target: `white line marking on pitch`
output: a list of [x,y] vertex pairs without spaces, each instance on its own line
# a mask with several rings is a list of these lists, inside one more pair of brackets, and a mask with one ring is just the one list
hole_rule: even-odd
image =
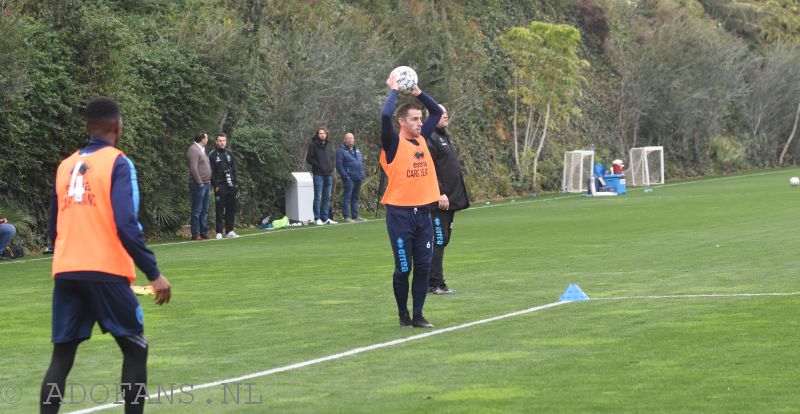
[[[484,319],[446,328],[432,330],[425,333],[353,349],[343,352],[319,358],[241,376],[207,383],[194,386],[191,391],[213,387],[228,383],[234,383],[297,369],[374,350],[393,346],[471,327],[542,310],[570,303],[570,301],[559,301],[489,318]],[[85,414],[120,407],[122,404],[107,404],[73,412],[67,414]],[[159,393],[149,394],[148,399],[154,399],[159,398]]]
[[789,292],[785,293],[741,293],[719,294],[687,294],[665,295],[641,296],[627,296],[619,297],[597,298],[591,298],[592,301],[601,301],[643,299],[643,300],[650,299],[666,299],[689,298],[714,298],[737,297],[752,297],[775,296],[795,296],[800,295],[800,292]]
[[[437,335],[526,314],[570,303],[573,301],[559,301],[493,317],[445,328],[429,331],[425,333],[353,349],[339,353],[306,361],[240,376],[197,385],[193,387],[191,391],[209,388],[229,383],[234,383],[284,372],[343,358],[370,351],[402,344],[423,339]],[[588,301],[610,301],[615,300],[697,298],[722,297],[794,296],[800,294],[800,292],[790,292],[786,293],[741,293],[719,294],[687,294],[665,295],[595,298]],[[69,414],[86,414],[121,407],[121,404],[107,404],[68,413]],[[162,393],[158,392],[148,395],[149,400],[158,399]]]

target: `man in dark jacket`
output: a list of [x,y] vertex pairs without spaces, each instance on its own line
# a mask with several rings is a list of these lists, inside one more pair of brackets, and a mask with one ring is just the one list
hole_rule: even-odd
[[[216,239],[222,239],[223,235],[228,238],[234,238],[239,236],[234,232],[234,221],[236,210],[236,197],[238,181],[236,161],[231,151],[227,149],[227,135],[221,132],[216,135],[216,147],[209,155],[212,173],[211,178],[211,185],[214,189],[215,193],[216,229]],[[223,231],[223,221],[224,223],[224,234]]]
[[314,136],[309,143],[306,158],[307,163],[311,165],[313,180],[314,190],[313,211],[315,224],[319,225],[328,224],[339,224],[330,218],[329,204],[332,188],[332,181],[333,163],[332,150],[328,140],[329,134],[327,128],[318,128]]
[[460,168],[458,153],[452,144],[447,129],[449,122],[449,115],[444,106],[440,105],[443,112],[442,116],[435,130],[427,140],[428,146],[435,166],[441,195],[438,204],[431,208],[431,215],[434,231],[434,248],[429,280],[429,292],[438,295],[448,295],[456,293],[446,285],[443,273],[443,261],[444,251],[450,240],[455,212],[470,207],[469,199]]
[[365,221],[359,214],[358,206],[359,200],[360,190],[365,174],[363,162],[363,154],[357,148],[354,143],[354,135],[346,132],[343,143],[338,150],[336,156],[336,167],[342,179],[344,187],[343,194],[342,211],[345,222],[349,223],[355,221]]

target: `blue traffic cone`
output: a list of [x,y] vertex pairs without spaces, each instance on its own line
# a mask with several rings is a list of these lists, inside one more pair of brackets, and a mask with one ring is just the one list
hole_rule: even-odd
[[560,301],[586,301],[590,299],[582,290],[578,285],[574,284],[570,284],[558,300]]

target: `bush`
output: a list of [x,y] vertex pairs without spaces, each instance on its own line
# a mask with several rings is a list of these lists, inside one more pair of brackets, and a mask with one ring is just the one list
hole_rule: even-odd
[[723,136],[715,136],[711,138],[711,154],[713,170],[717,173],[727,173],[746,168],[745,157],[745,146],[735,138]]
[[237,158],[239,186],[238,202],[239,208],[238,215],[242,223],[256,223],[266,216],[281,217],[285,212],[285,188],[291,181],[291,167],[287,156],[288,148],[286,140],[279,134],[267,127],[258,125],[242,127],[236,130],[230,135],[231,150]]

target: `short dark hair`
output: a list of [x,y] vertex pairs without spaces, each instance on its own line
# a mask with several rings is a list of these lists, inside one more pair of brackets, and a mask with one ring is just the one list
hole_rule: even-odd
[[215,138],[222,137],[223,137],[227,138],[227,134],[223,132],[218,132],[215,136]]
[[109,121],[115,121],[121,117],[120,109],[117,103],[113,98],[105,96],[95,97],[89,101],[85,109],[85,113],[86,121],[92,124]]
[[207,138],[207,133],[203,132],[200,132],[195,136],[194,141],[194,142],[198,143],[202,141],[206,136]]
[[422,111],[422,109],[418,104],[411,102],[404,104],[399,107],[396,112],[396,117],[399,118],[405,118],[410,110],[418,110]]

